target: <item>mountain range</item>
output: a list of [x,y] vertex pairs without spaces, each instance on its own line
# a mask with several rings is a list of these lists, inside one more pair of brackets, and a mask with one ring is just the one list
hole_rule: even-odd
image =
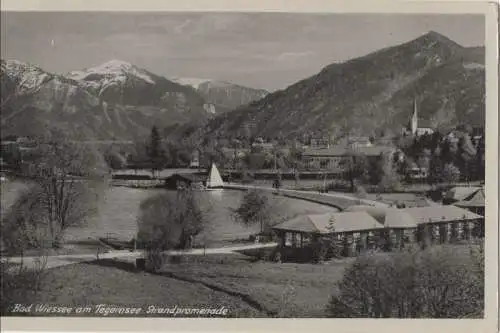
[[413,40],[340,63],[332,63],[313,76],[304,79],[282,90],[270,93],[225,82],[199,79],[169,79],[123,61],[113,60],[99,66],[75,71],[62,75],[47,72],[37,66],[13,60],[1,60],[1,135],[30,135],[41,131],[46,124],[61,126],[78,137],[96,140],[130,140],[146,135],[155,124],[173,139],[188,138],[192,141],[209,141],[216,137],[228,139],[245,136],[292,139],[307,136],[377,135],[380,131],[397,133],[407,124],[416,100],[418,107],[420,125],[438,128],[450,128],[460,124],[485,126],[485,47],[464,47],[438,33],[432,31]]
[[144,136],[154,124],[161,128],[187,123],[200,126],[210,118],[221,112],[225,112],[240,105],[237,101],[245,103],[249,100],[244,98],[245,90],[249,96],[256,90],[227,83],[224,88],[227,100],[221,95],[213,102],[190,86],[183,85],[126,62],[118,60],[112,60],[95,67],[72,71],[62,75],[47,72],[35,65],[13,60],[1,60],[0,80],[2,92],[1,101],[1,121],[2,136],[11,135],[32,135],[41,132],[45,125],[60,126],[79,138],[96,140],[129,140]]
[[377,135],[382,132],[389,133],[400,133],[403,126],[407,125],[415,103],[418,103],[419,125],[445,129],[461,124],[485,127],[485,59],[484,47],[464,47],[436,32],[432,31],[409,42],[380,50],[342,63],[334,63],[325,67],[317,74],[293,84],[286,89],[268,94],[264,98],[241,107],[230,113],[213,118],[199,135],[206,140],[213,137],[232,138],[248,136],[270,138],[301,138],[305,136],[316,136]]

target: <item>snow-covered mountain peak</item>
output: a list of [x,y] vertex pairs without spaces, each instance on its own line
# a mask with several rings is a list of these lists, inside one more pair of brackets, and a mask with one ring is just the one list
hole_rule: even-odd
[[2,75],[6,75],[10,79],[16,82],[19,90],[19,92],[26,92],[38,88],[42,84],[53,77],[44,71],[39,67],[33,64],[23,62],[16,60],[1,60],[1,71]]
[[173,78],[172,81],[179,84],[186,86],[190,86],[194,88],[194,89],[198,89],[200,85],[206,82],[210,82],[211,81],[210,79],[196,78]]
[[114,59],[99,65],[81,70],[70,72],[67,76],[72,79],[79,81],[96,81],[96,79],[108,78],[114,78],[118,81],[123,81],[130,76],[138,78],[150,84],[154,84],[155,82],[146,71],[135,66],[125,61]]

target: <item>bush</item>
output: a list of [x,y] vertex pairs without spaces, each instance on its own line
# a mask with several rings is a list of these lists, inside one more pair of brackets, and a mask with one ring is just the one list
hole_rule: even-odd
[[13,264],[8,262],[8,260],[3,260],[0,264],[1,283],[0,300],[0,315],[3,316],[11,314],[12,308],[15,304],[25,304],[32,303],[36,296],[37,292],[41,289],[44,275],[46,271],[47,256],[43,254],[40,254],[32,267],[29,269],[22,265]]
[[193,239],[196,236],[202,231],[205,224],[205,213],[191,191],[185,190],[173,195],[170,193],[163,193],[147,199],[141,203],[140,208],[141,212],[138,222],[138,239],[137,243],[144,247],[146,254],[149,269],[154,270],[160,269],[164,261],[164,257],[163,252],[171,249],[185,249],[191,247]]
[[367,193],[365,189],[360,185],[356,185],[355,188],[355,194],[357,198],[362,199],[366,199],[367,197]]
[[332,317],[359,318],[363,317],[434,318],[447,318],[482,317],[484,312],[484,252],[481,247],[473,248],[470,253],[463,251],[457,247],[446,247],[441,246],[429,248],[423,251],[410,251],[386,254],[375,254],[358,257],[351,267],[346,270],[344,277],[338,284],[338,293],[333,295],[327,307],[328,316]]

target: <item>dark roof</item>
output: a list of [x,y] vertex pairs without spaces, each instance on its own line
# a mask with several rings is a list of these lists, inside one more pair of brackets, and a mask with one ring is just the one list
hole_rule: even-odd
[[166,180],[182,178],[183,179],[192,182],[197,182],[205,180],[206,176],[197,175],[192,173],[176,173],[164,179]]

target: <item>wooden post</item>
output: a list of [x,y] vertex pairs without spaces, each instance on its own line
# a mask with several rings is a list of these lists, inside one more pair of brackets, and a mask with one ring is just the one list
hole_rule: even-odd
[[448,232],[447,228],[447,224],[446,223],[443,223],[439,224],[439,244],[443,244],[446,243],[447,233]]
[[344,256],[349,256],[349,249],[348,238],[346,233],[342,233],[342,241],[343,249],[342,251]]
[[361,233],[361,243],[362,241],[361,251],[364,252],[367,250],[368,246],[368,231],[367,233],[366,231]]
[[402,248],[402,229],[396,229],[394,230],[395,240],[394,249],[398,249]]
[[464,239],[468,241],[471,239],[471,232],[470,223],[468,221],[464,221],[466,222],[463,222],[464,234]]

